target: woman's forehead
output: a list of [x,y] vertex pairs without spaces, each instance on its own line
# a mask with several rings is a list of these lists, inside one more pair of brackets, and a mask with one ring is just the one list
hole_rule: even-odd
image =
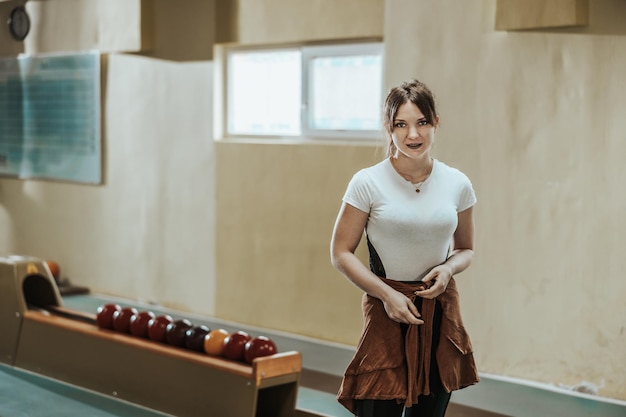
[[421,119],[425,117],[424,115],[417,105],[410,101],[407,101],[398,107],[398,109],[395,115],[394,119],[411,119],[409,118]]

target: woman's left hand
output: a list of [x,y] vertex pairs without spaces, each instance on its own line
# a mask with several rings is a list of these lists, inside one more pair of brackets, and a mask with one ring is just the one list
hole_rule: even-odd
[[428,289],[419,291],[415,291],[415,294],[420,297],[428,299],[433,299],[444,293],[452,276],[452,268],[446,264],[442,264],[432,269],[422,280],[421,282],[430,283]]

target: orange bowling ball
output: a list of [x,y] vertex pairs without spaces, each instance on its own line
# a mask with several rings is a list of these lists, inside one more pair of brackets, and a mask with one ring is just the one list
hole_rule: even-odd
[[47,260],[46,263],[50,272],[55,279],[59,279],[60,277],[60,267],[58,263],[56,262],[51,260]]
[[229,335],[228,331],[221,329],[214,329],[209,332],[205,337],[204,342],[204,350],[208,355],[217,356],[222,356],[224,349],[224,341]]

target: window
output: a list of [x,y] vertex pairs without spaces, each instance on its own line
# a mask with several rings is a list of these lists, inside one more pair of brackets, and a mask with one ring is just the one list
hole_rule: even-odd
[[224,93],[226,111],[223,120],[225,128],[222,137],[283,137],[368,139],[380,137],[382,88],[382,43],[360,43],[355,44],[292,47],[265,49],[226,48],[225,53],[225,64],[226,86]]
[[301,92],[300,88],[301,76],[301,53],[297,50],[274,50],[270,51],[242,51],[229,54],[228,61],[229,74],[228,79],[228,134],[243,135],[297,135],[301,132],[300,115]]

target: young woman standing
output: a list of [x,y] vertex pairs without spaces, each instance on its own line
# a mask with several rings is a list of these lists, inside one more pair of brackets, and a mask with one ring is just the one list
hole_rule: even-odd
[[[432,157],[432,150],[439,121],[433,94],[423,83],[413,80],[391,89],[385,101],[383,113],[384,125],[388,139],[387,158],[375,165],[361,170],[354,175],[347,188],[331,239],[331,260],[336,269],[365,292],[363,299],[364,329],[354,357],[346,370],[337,400],[358,417],[419,416],[444,416],[452,391],[478,382],[471,343],[461,319],[458,294],[453,276],[468,268],[472,261],[474,232],[473,209],[476,198],[471,182],[464,174]],[[354,254],[364,232],[369,251],[369,269]]]

